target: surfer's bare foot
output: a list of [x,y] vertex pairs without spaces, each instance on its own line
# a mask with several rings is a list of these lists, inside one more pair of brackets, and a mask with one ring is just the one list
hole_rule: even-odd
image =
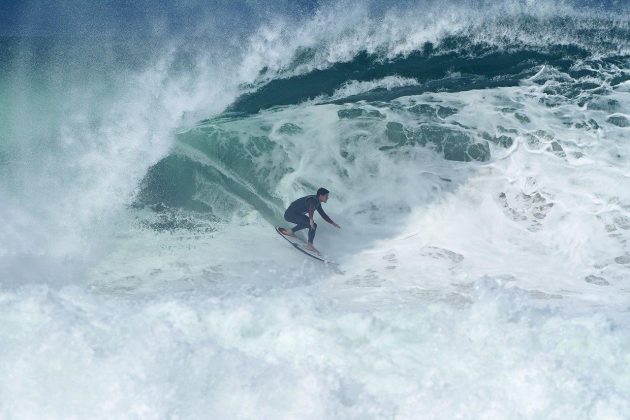
[[280,232],[286,236],[295,236],[294,232],[290,229],[280,228]]
[[305,247],[305,249],[316,253],[318,254],[320,253],[312,244],[308,243]]

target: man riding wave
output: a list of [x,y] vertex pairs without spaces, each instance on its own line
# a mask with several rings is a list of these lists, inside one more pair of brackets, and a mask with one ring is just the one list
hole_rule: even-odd
[[314,212],[317,211],[324,220],[337,228],[341,227],[331,219],[323,210],[321,204],[328,202],[329,192],[326,188],[318,188],[316,195],[311,195],[300,198],[291,203],[285,212],[284,219],[297,225],[291,229],[279,228],[279,231],[286,236],[295,236],[295,232],[303,229],[308,228],[308,242],[305,249],[319,253],[319,252],[313,245],[313,241],[316,233],[317,225],[313,220]]

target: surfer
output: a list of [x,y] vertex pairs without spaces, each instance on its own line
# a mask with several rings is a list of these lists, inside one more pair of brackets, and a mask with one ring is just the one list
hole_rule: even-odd
[[315,209],[321,215],[324,220],[337,228],[341,227],[336,223],[326,214],[322,208],[321,203],[325,203],[328,201],[329,191],[323,187],[318,189],[316,195],[311,195],[300,198],[291,203],[285,212],[284,219],[297,225],[291,229],[281,228],[277,229],[283,234],[287,236],[295,236],[295,232],[307,228],[309,229],[308,236],[308,243],[305,249],[319,253],[319,252],[313,245],[313,241],[316,233],[317,225],[313,219]]

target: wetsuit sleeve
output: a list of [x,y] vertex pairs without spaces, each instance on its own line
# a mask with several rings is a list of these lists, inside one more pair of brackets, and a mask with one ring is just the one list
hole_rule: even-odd
[[318,212],[325,221],[331,224],[333,224],[334,223],[332,219],[325,213],[321,206],[320,205],[317,209]]
[[309,220],[313,218],[315,207],[314,203],[313,202],[309,200],[308,202],[307,200],[307,207],[309,218]]

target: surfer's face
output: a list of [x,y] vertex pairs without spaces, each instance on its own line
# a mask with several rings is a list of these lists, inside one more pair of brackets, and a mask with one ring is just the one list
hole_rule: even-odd
[[321,195],[319,196],[319,200],[324,203],[326,203],[328,200],[329,194],[324,194],[326,195]]

